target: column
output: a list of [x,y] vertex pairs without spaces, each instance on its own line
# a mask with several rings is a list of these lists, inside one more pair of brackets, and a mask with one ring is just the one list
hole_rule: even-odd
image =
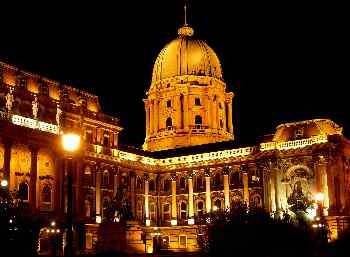
[[211,211],[211,196],[210,181],[210,177],[208,174],[205,178],[206,184],[206,195],[205,193],[206,199],[206,207],[207,213],[210,213]]
[[263,174],[263,184],[264,202],[264,208],[267,212],[271,212],[272,210],[272,208],[270,204],[271,203],[270,194],[271,189],[270,186],[270,181],[269,183],[270,177],[268,171],[263,170],[262,172]]
[[210,130],[212,127],[212,122],[211,118],[212,114],[211,116],[212,108],[212,101],[211,103],[212,99],[211,96],[208,96],[207,107],[207,120],[208,120],[207,124]]
[[153,106],[154,102],[153,99],[149,105],[150,118],[148,119],[150,119],[149,122],[149,135],[152,136],[153,136],[154,130],[154,113]]
[[154,103],[154,132],[156,135],[159,129],[159,123],[158,125],[159,118],[159,114],[158,107],[159,109],[159,104],[158,100],[155,100]]
[[233,133],[233,129],[232,116],[232,99],[227,99],[227,107],[228,105],[227,109],[228,121],[227,120],[228,124],[227,123],[229,131],[231,133]]
[[148,177],[146,177],[145,180],[145,194],[144,192],[145,198],[145,214],[146,226],[149,226],[150,225],[149,214],[149,184]]
[[184,96],[184,128],[187,132],[189,129],[189,95],[187,94],[185,95]]
[[224,196],[225,206],[225,210],[229,210],[230,206],[229,188],[229,178],[228,174],[224,174],[223,178],[224,186]]
[[30,190],[29,194],[30,206],[35,209],[35,208],[39,207],[36,204],[36,193],[37,169],[37,165],[38,147],[36,146],[31,146],[29,147],[31,154],[31,160],[30,179]]
[[4,149],[4,180],[5,178],[8,182],[8,188],[11,188],[10,181],[10,171],[11,153],[11,149],[13,144],[12,140],[7,139],[3,139]]
[[172,200],[171,211],[172,209],[171,216],[171,225],[177,225],[177,209],[176,192],[176,177],[174,177],[171,179],[171,183],[172,197],[171,195]]
[[150,129],[149,124],[150,126],[149,115],[150,115],[149,112],[149,104],[147,100],[145,98],[144,100],[145,107],[146,117],[146,138],[149,137]]
[[176,101],[175,106],[177,107],[175,107],[177,111],[176,128],[176,129],[180,129],[181,127],[182,112],[181,111],[181,102],[180,97],[182,96],[175,96]]
[[189,217],[188,223],[190,224],[194,224],[194,219],[193,221],[194,216],[194,212],[193,199],[193,184],[192,177],[189,177],[188,180],[188,185],[189,195],[188,193],[189,200],[188,198],[189,206],[189,213],[188,217]]
[[136,212],[136,192],[135,187],[136,181],[136,177],[134,172],[131,172],[130,177],[131,177],[130,182],[131,182],[130,185],[131,201],[131,209],[133,214],[137,213]]
[[113,197],[115,197],[118,189],[118,175],[116,174],[114,174],[113,179],[114,177],[113,182]]
[[101,219],[101,173],[99,168],[96,168],[96,188],[95,194],[96,200],[95,210],[96,216],[96,222],[99,223],[100,223]]
[[329,202],[327,178],[327,162],[323,156],[320,156],[316,168],[316,188],[317,192],[321,192],[323,194],[324,198],[323,202],[324,212],[325,215],[328,215]]
[[[213,99],[213,103],[211,100],[211,110],[210,110],[212,113],[212,125],[213,129],[217,129],[218,125],[217,120],[217,103],[216,99],[215,102]],[[215,96],[214,97],[215,99]]]
[[248,174],[249,173],[245,172],[243,174],[243,184],[244,192],[243,190],[244,201],[248,207],[249,205],[249,193],[248,178]]
[[280,211],[281,207],[280,196],[280,184],[279,182],[281,181],[279,173],[279,171],[278,169],[274,169],[275,174],[274,178],[275,190],[275,194],[276,210],[277,212]]

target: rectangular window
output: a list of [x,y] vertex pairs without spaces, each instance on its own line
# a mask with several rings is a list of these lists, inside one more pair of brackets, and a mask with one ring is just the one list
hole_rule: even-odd
[[200,98],[195,98],[195,104],[196,106],[200,106],[201,104]]
[[171,107],[171,100],[167,100],[166,104],[168,108]]
[[187,248],[187,236],[185,235],[180,235],[179,238],[179,248]]

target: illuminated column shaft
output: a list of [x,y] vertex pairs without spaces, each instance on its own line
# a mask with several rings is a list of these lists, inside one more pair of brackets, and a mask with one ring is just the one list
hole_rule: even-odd
[[101,173],[98,169],[96,172],[96,193],[95,191],[96,197],[96,206],[95,204],[96,209],[95,212],[97,217],[101,215]]
[[10,171],[11,155],[12,141],[3,139],[2,141],[4,145],[4,170],[5,174],[4,175],[4,179],[7,179],[8,183],[8,189],[9,187],[11,190],[11,186]]
[[181,118],[182,120],[181,104],[180,96],[179,96],[175,98],[175,107],[177,110],[176,124],[176,128],[179,129],[181,128],[181,122],[182,124]]
[[172,192],[172,219],[176,220],[177,218],[177,210],[176,193],[176,180],[172,180],[171,182]]
[[247,205],[248,207],[249,205],[249,194],[248,179],[248,173],[243,173],[243,185],[244,189],[243,191],[244,201]]
[[215,100],[214,102],[214,99],[211,105],[212,117],[212,125],[214,129],[217,129],[218,125],[217,120],[217,101]]
[[150,117],[148,118],[150,119],[149,122],[149,136],[152,136],[154,132],[153,127],[154,120],[153,116],[154,117],[153,101],[151,101],[148,108],[149,108]]
[[275,169],[275,182],[274,180],[275,186],[275,197],[276,205],[276,209],[278,212],[281,208],[281,191],[280,186],[281,182],[280,184],[281,178],[280,180],[279,170],[277,169]]
[[189,129],[189,98],[188,94],[186,95],[184,95],[184,129],[188,131]]
[[212,110],[212,101],[211,103],[212,99],[211,96],[208,96],[207,107],[208,105],[207,109],[208,107],[207,112],[207,117],[208,121],[207,123],[210,130],[212,127],[212,122],[211,118],[212,114],[211,112],[212,112],[211,108]]
[[150,116],[149,110],[149,106],[148,102],[145,101],[145,105],[146,119],[146,138],[149,137],[150,131],[150,125],[149,114]]
[[113,183],[114,181],[113,186],[114,186],[113,189],[113,196],[115,196],[117,192],[118,188],[118,178],[117,174],[114,174],[114,179]]
[[158,107],[159,109],[159,104],[157,100],[155,100],[154,105],[154,134],[156,134],[157,133],[159,128],[158,129],[159,123],[158,125],[159,118],[159,114]]
[[329,207],[329,197],[328,193],[327,174],[327,164],[324,160],[323,162],[319,163],[317,169],[318,181],[317,181],[319,185],[318,186],[318,191],[323,193],[324,198],[323,203],[323,205],[326,209],[326,211]]
[[36,208],[37,207],[36,194],[37,175],[37,164],[38,148],[34,147],[30,147],[31,155],[31,161],[30,180],[30,198],[29,196],[31,206],[32,208]]
[[149,181],[147,180],[145,180],[145,216],[146,220],[149,219]]
[[211,197],[210,180],[210,176],[206,176],[205,178],[206,184],[206,208],[208,214],[211,210]]
[[227,112],[228,118],[228,128],[230,133],[233,133],[232,115],[232,101],[229,101],[228,104],[228,111],[227,109],[228,114]]
[[229,209],[230,208],[229,187],[229,179],[227,174],[224,174],[224,178],[223,176],[224,182],[224,197],[225,205],[225,209]]
[[193,218],[194,217],[194,213],[193,198],[193,183],[192,178],[189,178],[188,181],[189,198],[189,218]]

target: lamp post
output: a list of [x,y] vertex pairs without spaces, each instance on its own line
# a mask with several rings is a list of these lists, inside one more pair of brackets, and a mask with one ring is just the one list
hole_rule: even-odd
[[66,134],[62,134],[62,145],[66,155],[67,160],[67,164],[65,165],[67,177],[67,234],[66,238],[67,242],[65,252],[65,256],[73,256],[73,246],[72,215],[72,196],[73,192],[72,183],[72,161],[74,153],[79,149],[80,143],[80,135],[72,133],[68,133]]

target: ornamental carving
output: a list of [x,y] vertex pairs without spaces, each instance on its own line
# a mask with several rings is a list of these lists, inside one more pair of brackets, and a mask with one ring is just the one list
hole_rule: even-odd
[[8,112],[11,112],[13,106],[14,98],[13,93],[14,89],[11,87],[10,86],[9,91],[6,96],[5,99],[6,97],[6,108]]

